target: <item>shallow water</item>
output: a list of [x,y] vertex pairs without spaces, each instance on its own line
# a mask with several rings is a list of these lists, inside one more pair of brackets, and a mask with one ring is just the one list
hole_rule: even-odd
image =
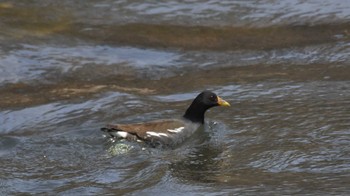
[[[69,1],[47,1],[39,3],[14,1],[0,3],[0,114],[0,191],[5,195],[35,194],[46,195],[119,195],[123,194],[140,195],[162,194],[255,195],[299,194],[304,195],[350,195],[350,95],[349,34],[350,4],[343,0],[301,1],[293,0],[271,1],[173,1],[143,2],[106,0],[81,2]],[[231,108],[213,108],[206,115],[207,121],[202,130],[176,149],[155,149],[129,142],[111,143],[98,129],[108,123],[142,121],[180,116],[194,97],[204,89],[212,90],[232,104]]]

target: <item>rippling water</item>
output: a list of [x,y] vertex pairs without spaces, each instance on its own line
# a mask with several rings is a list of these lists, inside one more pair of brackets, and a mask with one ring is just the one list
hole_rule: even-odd
[[[297,194],[304,195],[350,195],[350,71],[349,58],[350,2],[339,0],[228,1],[109,1],[49,1],[43,2],[0,1],[0,151],[0,191],[5,195],[37,194],[46,195],[119,195],[123,194],[140,195],[162,194],[257,195]],[[207,114],[207,121],[202,130],[176,149],[159,149],[128,142],[112,143],[98,129],[108,123],[121,122],[136,122],[182,115],[191,100],[204,89],[212,90],[231,103],[232,108],[213,108]]]

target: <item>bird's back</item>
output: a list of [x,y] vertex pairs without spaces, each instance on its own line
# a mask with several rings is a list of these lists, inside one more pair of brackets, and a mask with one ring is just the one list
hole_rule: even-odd
[[159,145],[176,145],[182,142],[196,131],[200,125],[199,123],[193,123],[188,120],[184,119],[165,119],[161,120],[158,120],[140,123],[130,124],[121,124],[109,125],[101,130],[107,132],[111,137],[118,138],[124,138],[129,140],[144,141],[153,145],[154,146]]

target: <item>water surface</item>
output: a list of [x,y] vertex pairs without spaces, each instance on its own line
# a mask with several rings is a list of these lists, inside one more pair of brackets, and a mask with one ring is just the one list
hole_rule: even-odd
[[[349,34],[350,4],[341,0],[303,1],[293,0],[271,1],[140,1],[79,1],[57,1],[33,2],[7,1],[0,3],[0,121],[0,189],[4,195],[38,194],[43,195],[140,195],[162,194],[251,195],[309,194],[316,195],[350,195],[350,95]],[[207,113],[205,126],[197,133],[177,149],[159,149],[129,142],[111,143],[98,129],[106,124],[121,122],[128,123],[181,116],[194,97],[204,89],[212,90],[231,103],[231,108],[213,108]]]

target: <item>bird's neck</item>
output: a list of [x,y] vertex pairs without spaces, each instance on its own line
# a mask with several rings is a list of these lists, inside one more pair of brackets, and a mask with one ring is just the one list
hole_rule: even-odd
[[204,124],[204,115],[206,111],[209,108],[202,107],[199,105],[195,104],[191,104],[189,108],[186,111],[183,117],[193,122],[198,123]]

